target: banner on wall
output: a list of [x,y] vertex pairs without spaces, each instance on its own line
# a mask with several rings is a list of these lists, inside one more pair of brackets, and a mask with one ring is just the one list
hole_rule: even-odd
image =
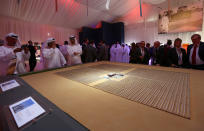
[[173,33],[186,32],[202,31],[203,15],[203,2],[202,0],[198,0],[196,3],[189,5],[185,5],[175,8],[168,10],[164,10],[159,13],[159,18],[158,33],[161,34]]

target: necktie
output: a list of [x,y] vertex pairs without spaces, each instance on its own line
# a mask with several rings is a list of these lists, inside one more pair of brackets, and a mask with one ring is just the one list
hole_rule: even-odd
[[158,48],[155,48],[155,51],[153,59],[154,59],[154,64],[157,64],[157,60]]
[[178,65],[182,65],[182,59],[181,55],[182,53],[180,47],[178,50],[177,48],[178,54]]
[[141,53],[143,57],[144,55],[144,48],[141,48]]
[[192,56],[192,64],[195,65],[196,63],[196,54],[197,46],[194,46],[194,48]]

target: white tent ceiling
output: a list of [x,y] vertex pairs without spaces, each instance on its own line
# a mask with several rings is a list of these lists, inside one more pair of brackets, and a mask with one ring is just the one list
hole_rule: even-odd
[[[0,3],[0,15],[6,16],[10,16],[15,18],[27,21],[53,25],[68,28],[80,28],[80,27],[89,25],[90,26],[96,24],[100,21],[102,20],[111,22],[113,20],[126,14],[131,10],[135,8],[139,3],[137,2],[140,0],[110,0],[110,3],[109,10],[106,9],[106,4],[107,0],[88,0],[88,6],[89,4],[88,13],[88,17],[87,14],[87,8],[86,4],[87,0],[57,0],[58,2],[58,10],[56,13],[55,8],[55,0],[1,0]],[[164,0],[143,0],[143,2],[154,4],[156,4],[166,1]],[[20,1],[19,5],[18,1]]]
[[[107,0],[88,0],[88,17],[87,14],[87,0],[58,0],[58,10],[56,13],[55,6],[55,0],[2,0],[0,2],[0,15],[13,17],[21,20],[28,21],[45,24],[59,26],[65,28],[73,28],[77,29],[83,26],[93,26],[97,24],[100,20],[111,22],[124,16],[130,13],[134,10],[139,7],[139,0],[110,0],[109,10],[106,9],[106,4]],[[166,8],[167,8],[167,0],[142,0],[143,3],[146,3],[146,5],[160,6]],[[190,0],[171,0],[173,6],[179,2],[184,2]],[[128,19],[119,19],[127,23],[128,23]],[[150,12],[152,10],[147,10]],[[20,1],[19,5],[18,1]]]

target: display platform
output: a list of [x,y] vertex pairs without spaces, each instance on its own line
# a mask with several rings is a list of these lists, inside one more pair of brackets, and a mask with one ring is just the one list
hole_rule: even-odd
[[204,83],[202,79],[204,71],[196,70],[161,67],[140,65],[105,62],[97,62],[60,69],[23,76],[21,77],[43,95],[58,106],[64,111],[68,113],[91,130],[103,131],[106,130],[122,130],[120,131],[126,130],[130,131],[139,130],[163,131],[164,130],[170,131],[174,130],[185,131],[203,130],[204,113],[203,109],[204,91],[203,87]]
[[[0,130],[5,131],[57,131],[55,130],[66,131],[68,130],[73,131],[88,131],[88,129],[73,118],[67,113],[64,112],[40,94],[23,80],[20,77],[16,76],[8,76],[6,77],[0,77],[0,83],[3,83],[8,85],[8,80],[10,84],[11,82],[9,81],[14,81],[18,83],[16,87],[5,91],[0,92]],[[27,101],[21,102],[21,101],[25,100],[28,99]]]

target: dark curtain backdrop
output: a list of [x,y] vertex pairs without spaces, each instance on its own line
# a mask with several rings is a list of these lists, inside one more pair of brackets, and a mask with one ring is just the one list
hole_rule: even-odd
[[124,43],[124,23],[120,22],[116,23],[112,23],[102,22],[102,27],[98,29],[95,29],[87,27],[83,27],[81,32],[79,32],[79,41],[82,45],[83,40],[87,38],[90,40],[94,40],[97,45],[101,40],[104,40],[106,43],[107,44],[111,45],[116,42]]

